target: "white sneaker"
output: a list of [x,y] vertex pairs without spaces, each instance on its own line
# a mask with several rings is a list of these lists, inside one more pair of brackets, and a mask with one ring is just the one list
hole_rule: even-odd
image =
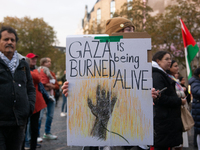
[[63,117],[67,115],[63,112],[61,112],[60,116]]
[[52,140],[56,140],[57,138],[57,136],[55,135],[50,134],[52,133],[48,134],[44,133],[43,138],[45,139]]
[[44,140],[40,137],[38,137],[37,140],[38,143],[40,143]]

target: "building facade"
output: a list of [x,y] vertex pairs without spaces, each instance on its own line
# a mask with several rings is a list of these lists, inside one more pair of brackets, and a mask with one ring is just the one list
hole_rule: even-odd
[[[92,26],[92,28],[96,27],[96,30],[98,30],[97,27],[100,23],[103,28],[101,29],[105,29],[105,26],[106,20],[110,19],[115,12],[120,11],[122,5],[127,2],[134,1],[132,0],[97,0],[91,11],[89,13],[86,5],[85,8],[85,15],[82,22],[82,26],[83,28],[84,34],[88,34],[89,31]],[[175,0],[140,0],[145,4],[153,8],[154,12],[151,13],[151,15],[157,15],[155,14],[160,13],[164,12],[165,7],[171,4],[175,3]]]

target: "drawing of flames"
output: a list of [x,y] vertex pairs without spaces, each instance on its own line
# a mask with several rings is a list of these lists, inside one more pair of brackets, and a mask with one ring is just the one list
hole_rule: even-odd
[[[116,84],[115,88],[112,87],[114,83],[114,79],[102,78],[101,77],[97,78],[88,77],[88,79],[84,80],[76,80],[75,85],[72,89],[71,94],[69,97],[72,100],[68,100],[68,114],[69,120],[68,125],[69,131],[77,136],[81,135],[86,137],[90,136],[91,130],[94,124],[95,118],[88,106],[87,99],[89,96],[91,99],[93,104],[96,105],[96,89],[98,84],[107,91],[111,91],[111,100],[113,95],[117,96],[117,101],[112,112],[112,116],[109,120],[108,129],[121,135],[127,138],[132,140],[136,139],[143,140],[145,135],[149,135],[150,129],[152,129],[152,122],[146,117],[141,108],[141,103],[136,93],[137,91],[134,89],[130,89],[122,90],[121,84]],[[118,135],[112,135],[112,138],[114,138]],[[145,91],[144,91],[143,95],[146,96]]]

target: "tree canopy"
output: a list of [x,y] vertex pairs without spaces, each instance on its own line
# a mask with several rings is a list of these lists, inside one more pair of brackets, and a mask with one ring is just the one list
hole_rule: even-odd
[[200,32],[200,12],[198,6],[198,2],[187,0],[177,0],[175,5],[170,5],[166,7],[164,13],[158,14],[155,16],[149,17],[146,22],[146,26],[145,30],[151,35],[152,39],[152,49],[153,51],[162,50],[166,50],[170,52],[177,61],[185,67],[184,48],[181,30],[181,27],[180,18],[183,20],[187,27],[190,32],[194,38],[196,42],[199,42]]
[[[64,53],[59,51],[59,50],[54,47],[58,41],[56,37],[56,33],[53,28],[44,21],[43,18],[36,18],[32,19],[29,17],[18,18],[16,17],[5,17],[2,23],[0,24],[5,26],[8,25],[14,28],[17,32],[19,39],[18,43],[17,44],[17,51],[21,54],[25,56],[29,53],[34,53],[38,55],[39,59],[45,57],[50,57],[52,60],[52,65],[51,69],[55,72],[59,71],[63,71],[65,68],[65,57]],[[37,65],[39,65],[39,61],[38,59]]]
[[134,25],[136,28],[137,32],[141,32],[144,31],[146,22],[146,19],[150,17],[150,12],[153,12],[153,9],[140,0],[132,0],[134,1],[125,2],[121,7],[120,11],[118,11],[113,14],[113,17],[124,17],[132,21]]

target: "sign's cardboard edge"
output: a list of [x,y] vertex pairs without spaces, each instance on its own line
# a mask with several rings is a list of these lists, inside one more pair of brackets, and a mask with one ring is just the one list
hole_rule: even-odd
[[67,38],[76,38],[89,37],[93,37],[100,36],[98,37],[103,36],[110,36],[107,34],[84,34],[80,35],[67,35],[66,39]]

